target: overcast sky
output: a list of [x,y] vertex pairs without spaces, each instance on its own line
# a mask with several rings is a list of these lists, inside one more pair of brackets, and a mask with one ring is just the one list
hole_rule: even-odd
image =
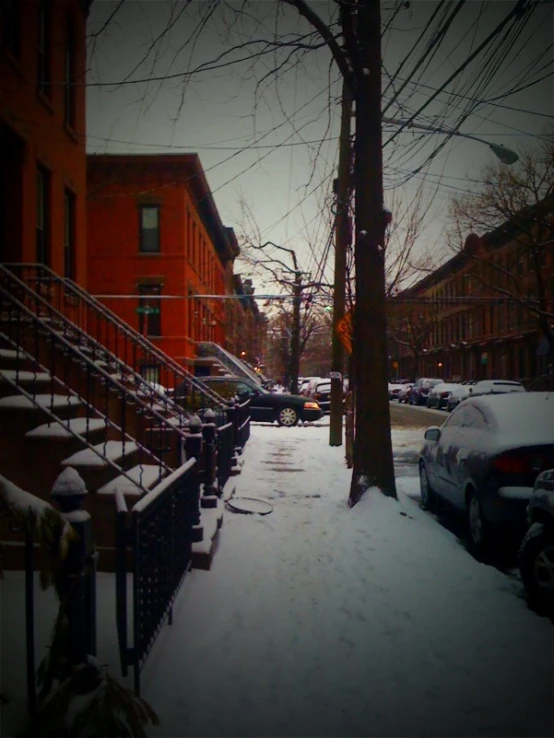
[[[222,58],[218,64],[248,56],[254,50],[253,39],[290,38],[313,31],[294,9],[275,0],[245,3],[246,14],[236,15],[243,3],[220,3],[198,34],[198,20],[212,3],[127,0],[114,15],[119,2],[94,1],[89,21],[89,34],[104,30],[90,45],[88,88],[88,151],[102,153],[198,152],[223,221],[236,231],[296,249],[303,269],[319,277],[329,233],[329,212],[332,179],[336,174],[340,84],[338,71],[326,47],[294,57],[275,74],[275,67],[285,61],[287,50],[213,69],[213,61],[236,45],[241,48]],[[425,125],[457,126],[470,105],[474,109],[459,130],[511,148],[537,143],[552,126],[554,93],[552,73],[553,7],[549,1],[538,8],[519,35],[513,33],[492,60],[482,53],[416,119]],[[408,56],[430,18],[438,9],[438,2],[417,0],[399,11],[383,35],[384,105],[394,99],[386,115],[403,119],[415,113],[485,38],[513,6],[513,2],[468,0],[459,12],[432,57],[420,66],[403,89],[431,38],[429,32]],[[386,204],[395,212],[403,212],[421,185],[430,208],[419,250],[437,249],[445,223],[449,198],[458,191],[477,188],[481,167],[496,157],[485,145],[468,140],[405,131],[385,147]],[[322,0],[311,5],[326,21],[337,11],[334,2]],[[413,174],[443,141],[448,143],[423,170]],[[383,3],[383,22],[389,21],[395,2]],[[187,74],[201,64],[209,64],[210,69],[194,75]],[[399,126],[385,125],[385,143]],[[255,223],[245,221],[243,204],[250,210]],[[456,4],[451,0],[444,11],[450,13]],[[527,89],[512,94],[513,89],[528,85]]]

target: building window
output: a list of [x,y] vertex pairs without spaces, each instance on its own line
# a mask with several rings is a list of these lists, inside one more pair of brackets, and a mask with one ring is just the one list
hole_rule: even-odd
[[139,249],[140,253],[160,253],[160,210],[159,206],[141,206],[139,209]]
[[37,53],[37,84],[39,92],[49,97],[51,92],[50,55],[50,5],[49,0],[39,0],[38,9],[38,30]]
[[37,169],[37,180],[36,184],[37,188],[36,221],[36,259],[38,264],[50,265],[50,172],[40,165]]
[[162,335],[161,326],[161,300],[157,299],[161,293],[161,285],[157,284],[149,284],[147,285],[139,285],[138,289],[139,299],[139,330],[142,335],[152,337],[159,337]]
[[140,368],[140,373],[143,378],[148,382],[159,384],[160,382],[160,365],[156,364],[143,364]]
[[7,51],[19,60],[21,49],[21,0],[0,0],[0,45],[3,50]]
[[66,33],[64,63],[64,119],[65,125],[74,130],[75,126],[76,104],[75,88],[75,54],[74,29],[72,21],[68,18],[66,21]]
[[64,195],[64,277],[72,280],[76,280],[76,236],[75,232],[76,212],[76,199],[74,193],[65,188]]

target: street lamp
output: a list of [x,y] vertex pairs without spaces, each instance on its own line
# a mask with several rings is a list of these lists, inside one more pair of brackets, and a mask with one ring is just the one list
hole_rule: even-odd
[[493,152],[504,164],[509,165],[513,164],[519,160],[518,154],[507,148],[502,145],[494,144],[471,134],[467,134],[455,129],[447,129],[440,127],[427,126],[422,124],[407,120],[383,117],[383,122],[404,127],[427,131],[434,133],[439,133],[475,140],[488,146]]

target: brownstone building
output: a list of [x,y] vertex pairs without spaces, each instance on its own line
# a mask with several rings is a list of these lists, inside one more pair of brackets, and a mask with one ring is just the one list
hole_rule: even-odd
[[[456,379],[475,379],[496,378],[532,380],[554,372],[554,351],[552,345],[552,332],[554,328],[554,249],[551,238],[529,248],[511,224],[507,223],[481,237],[474,234],[468,236],[463,250],[426,277],[394,298],[389,309],[389,351],[392,373],[402,377],[429,376]],[[549,329],[549,336],[540,326],[537,313],[531,306],[540,306]],[[547,214],[552,224],[552,206]]]

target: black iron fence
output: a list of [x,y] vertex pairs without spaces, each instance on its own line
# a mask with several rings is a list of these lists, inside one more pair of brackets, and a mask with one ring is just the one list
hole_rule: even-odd
[[[116,616],[122,673],[126,677],[129,665],[133,667],[135,692],[140,695],[140,672],[164,622],[172,623],[172,606],[186,573],[190,567],[194,526],[198,524],[200,486],[197,460],[192,458],[144,497],[129,512],[122,493],[116,493],[117,514],[116,527]],[[129,646],[129,614],[132,623],[133,645]],[[129,606],[128,577],[131,573],[131,610]],[[130,572],[128,568],[128,556],[131,560]]]
[[232,421],[218,428],[217,437],[217,466],[218,488],[221,493],[232,473],[235,450],[235,433]]
[[239,449],[239,453],[241,453],[250,437],[250,400],[248,400],[237,406],[237,425],[236,448]]

